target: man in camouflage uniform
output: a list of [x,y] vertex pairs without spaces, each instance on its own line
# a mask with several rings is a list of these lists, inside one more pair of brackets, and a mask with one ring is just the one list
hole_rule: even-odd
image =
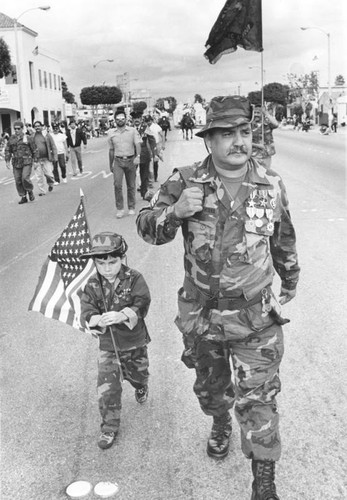
[[15,134],[10,137],[5,149],[5,155],[6,167],[10,170],[10,163],[12,159],[13,172],[17,191],[21,198],[18,203],[21,204],[27,203],[27,193],[30,201],[34,201],[33,186],[31,179],[30,180],[33,165],[38,159],[38,151],[36,146],[32,137],[23,133],[24,124],[20,121],[14,121],[14,128]]
[[[184,258],[185,276],[183,286],[178,293],[179,311],[175,322],[182,333],[185,348],[182,357],[186,365],[196,370],[194,389],[203,412],[213,417],[213,426],[207,445],[207,453],[214,458],[224,458],[228,453],[232,429],[229,411],[232,407],[241,429],[242,449],[247,458],[252,459],[253,481],[252,500],[278,500],[274,479],[275,463],[280,457],[279,419],[275,397],[280,390],[279,367],[283,352],[282,324],[288,321],[282,318],[278,304],[271,289],[275,270],[282,280],[280,303],[284,304],[294,297],[299,273],[295,244],[295,234],[288,209],[286,191],[280,176],[260,165],[252,157],[252,107],[247,99],[237,96],[212,98],[207,114],[207,125],[196,134],[204,139],[211,152],[205,160],[188,167],[177,169],[154,196],[149,207],[142,209],[137,219],[138,234],[148,243],[159,245],[172,241],[181,226],[184,239]],[[231,378],[230,357],[233,365],[233,379]]]

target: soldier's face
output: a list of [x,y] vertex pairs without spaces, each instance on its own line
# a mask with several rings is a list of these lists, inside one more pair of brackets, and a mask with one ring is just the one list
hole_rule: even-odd
[[251,125],[247,123],[242,125],[228,129],[213,129],[205,138],[207,146],[210,148],[213,160],[218,167],[228,170],[237,170],[243,167],[251,156],[252,150],[252,134]]
[[14,129],[15,135],[19,136],[20,135],[22,131],[22,127],[18,126],[14,127]]

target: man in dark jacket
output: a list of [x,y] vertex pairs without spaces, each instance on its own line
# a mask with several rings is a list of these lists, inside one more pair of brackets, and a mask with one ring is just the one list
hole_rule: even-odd
[[[79,176],[83,173],[82,154],[82,142],[86,149],[87,141],[86,136],[84,132],[80,128],[76,126],[76,122],[74,120],[70,120],[70,127],[67,131],[67,144],[71,159],[71,163],[73,172],[73,176]],[[78,166],[79,172],[77,172],[77,164]]]

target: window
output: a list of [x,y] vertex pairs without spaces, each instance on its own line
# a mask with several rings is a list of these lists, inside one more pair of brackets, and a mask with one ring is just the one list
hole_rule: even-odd
[[61,89],[61,78],[62,77],[58,76],[58,86],[59,92]]
[[44,71],[44,87],[47,88],[47,73],[48,72]]
[[10,74],[5,77],[5,83],[8,85],[13,84],[17,84],[17,74],[16,65],[12,65],[12,68]]
[[33,62],[29,61],[29,68],[30,84],[30,88],[33,89],[34,89],[34,81]]
[[42,87],[42,73],[41,69],[38,70],[39,80],[39,86]]
[[49,73],[49,88],[52,89],[52,75],[53,74]]
[[57,88],[57,85],[56,74],[53,75],[54,79],[54,90],[58,89]]

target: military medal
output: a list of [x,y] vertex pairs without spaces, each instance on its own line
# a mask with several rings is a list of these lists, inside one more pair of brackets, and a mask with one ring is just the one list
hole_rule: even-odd
[[263,223],[261,219],[257,219],[255,222],[255,226],[259,228],[263,226]]
[[250,207],[246,207],[246,212],[248,216],[252,219],[255,215],[256,214],[256,210],[254,206],[248,206]]
[[[271,209],[266,209],[266,215],[269,220],[268,224],[267,225],[267,229],[269,232],[273,232],[274,228],[274,224],[272,222],[273,214],[273,210]],[[270,205],[272,201],[274,201],[275,200],[271,200],[270,203]]]
[[275,199],[271,199],[270,201],[270,205],[274,210],[276,207],[276,201]]
[[246,230],[251,231],[253,231],[255,227],[255,222],[252,220],[247,220],[245,224]]

